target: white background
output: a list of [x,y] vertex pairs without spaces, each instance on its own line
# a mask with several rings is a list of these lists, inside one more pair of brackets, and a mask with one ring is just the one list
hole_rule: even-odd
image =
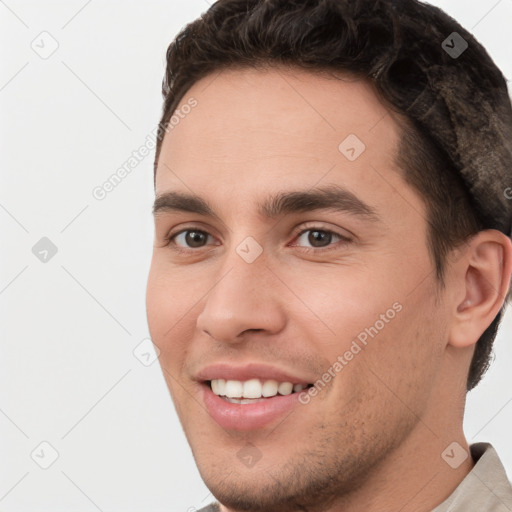
[[[0,274],[1,345],[0,352],[0,508],[1,512],[186,511],[212,500],[201,481],[177,418],[157,362],[147,368],[133,356],[133,349],[149,335],[145,315],[145,285],[150,262],[153,231],[151,212],[153,193],[151,152],[102,202],[94,198],[91,191],[110,177],[145,141],[158,122],[161,106],[160,86],[164,70],[166,48],[182,26],[209,8],[205,0],[135,2],[84,0],[53,2],[7,0],[0,2],[0,156],[0,228],[2,244]],[[512,318],[509,310],[496,344],[496,360],[482,384],[469,395],[465,428],[468,441],[492,441],[512,477],[512,404],[511,347]],[[435,1],[481,40],[509,80],[512,76],[512,0],[442,0]],[[47,470],[39,467],[30,454],[45,440],[57,450],[60,456]],[[46,30],[60,45],[51,57],[43,60],[30,46]],[[58,253],[45,264],[35,257],[31,248],[44,236],[56,245]],[[45,39],[45,49],[51,48],[51,39]]]

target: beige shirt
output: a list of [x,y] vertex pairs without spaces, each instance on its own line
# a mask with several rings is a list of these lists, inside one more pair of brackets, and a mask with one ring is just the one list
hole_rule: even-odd
[[432,512],[512,512],[512,486],[508,479],[504,468],[494,448],[488,443],[477,443],[470,446],[472,458],[475,462],[475,466],[454,491],[445,501],[435,508]]
[[[504,468],[494,448],[488,443],[476,443],[470,447],[475,466],[454,491],[445,501],[435,508],[432,512],[512,512],[512,486],[508,479]],[[197,512],[217,512],[219,509],[217,504],[213,504]]]

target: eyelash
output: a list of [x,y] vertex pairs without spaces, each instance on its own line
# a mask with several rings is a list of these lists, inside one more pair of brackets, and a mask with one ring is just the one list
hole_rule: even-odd
[[[305,233],[312,231],[317,231],[335,236],[341,239],[336,243],[330,244],[326,247],[320,248],[297,246],[293,247],[299,247],[302,251],[307,253],[316,252],[326,252],[337,249],[339,244],[345,245],[351,242],[349,238],[331,230],[325,229],[319,226],[311,226],[298,231],[294,236],[294,240],[301,237]],[[181,230],[175,233],[171,233],[164,237],[165,243],[165,247],[169,247],[172,250],[180,254],[189,254],[193,252],[196,252],[205,247],[205,246],[197,248],[184,248],[176,245],[174,239],[179,235],[191,231],[201,233],[208,236],[212,236],[211,234],[203,230],[191,227]]]

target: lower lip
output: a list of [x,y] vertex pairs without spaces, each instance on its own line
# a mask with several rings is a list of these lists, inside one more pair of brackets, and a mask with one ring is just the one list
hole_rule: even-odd
[[300,402],[298,400],[300,393],[293,393],[289,395],[268,398],[263,401],[247,404],[242,404],[230,403],[213,393],[209,385],[203,384],[203,399],[207,410],[210,416],[222,427],[226,429],[232,429],[242,431],[248,431],[262,428],[274,421],[283,417],[290,413]]

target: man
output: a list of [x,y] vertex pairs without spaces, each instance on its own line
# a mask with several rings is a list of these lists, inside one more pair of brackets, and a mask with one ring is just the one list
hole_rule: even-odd
[[512,490],[497,454],[490,444],[468,445],[462,427],[466,391],[477,385],[488,365],[491,348],[506,300],[512,269],[512,111],[505,80],[483,48],[468,32],[437,8],[412,0],[220,0],[201,18],[186,27],[169,48],[163,89],[165,100],[155,164],[155,245],[147,292],[148,321],[165,379],[203,480],[218,501],[204,511],[340,512],[512,511]]

